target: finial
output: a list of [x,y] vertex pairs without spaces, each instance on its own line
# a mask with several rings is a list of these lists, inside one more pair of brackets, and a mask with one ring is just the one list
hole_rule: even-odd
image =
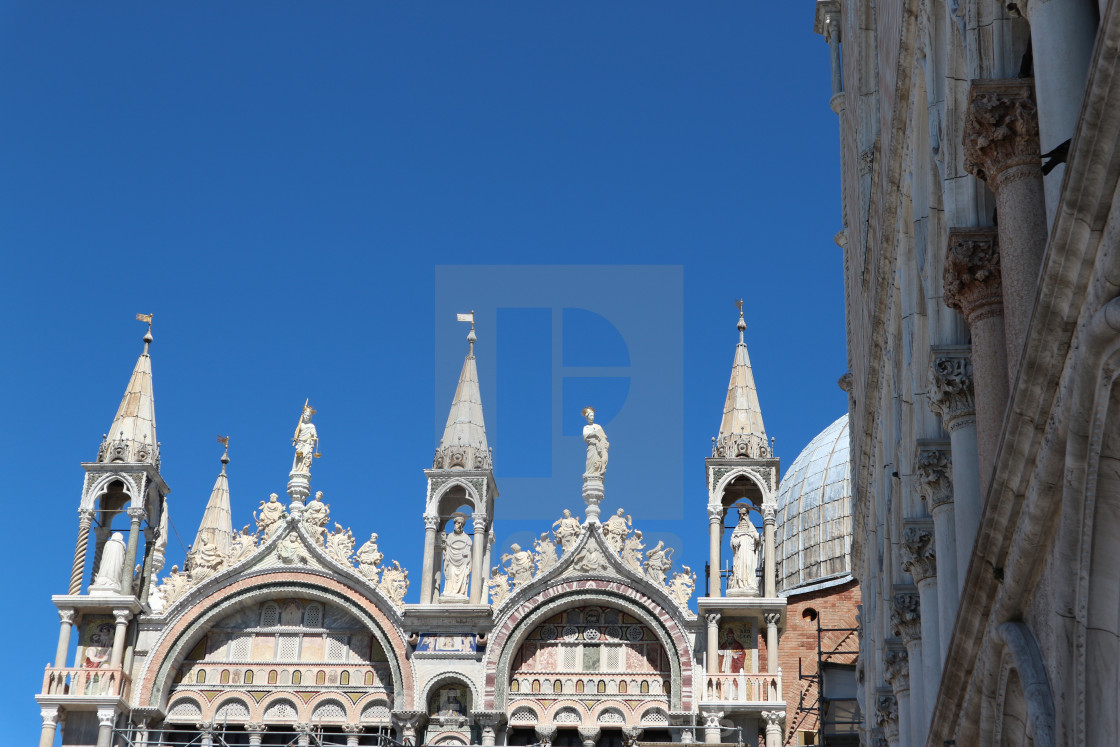
[[148,325],[147,330],[143,338],[143,342],[145,343],[143,354],[148,354],[148,347],[153,340],[151,330],[153,314],[148,314],[136,313],[136,320],[144,322]]
[[740,344],[744,344],[744,334],[746,327],[743,310],[743,299],[738,299],[734,303],[739,310],[740,316],[737,326],[739,333],[739,340]]
[[219,436],[217,438],[217,442],[223,445],[225,450],[220,460],[222,467],[221,472],[225,475],[226,467],[230,460],[228,454],[229,436]]
[[475,313],[473,309],[471,312],[465,314],[461,313],[457,314],[457,321],[462,322],[470,322],[471,328],[468,334],[467,338],[469,345],[469,350],[468,355],[472,357],[474,356],[474,352],[473,347],[476,340],[474,315]]

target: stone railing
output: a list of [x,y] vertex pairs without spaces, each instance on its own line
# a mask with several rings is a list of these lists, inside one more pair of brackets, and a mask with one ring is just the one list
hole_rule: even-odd
[[59,668],[47,666],[45,673],[42,690],[42,695],[51,695],[128,697],[130,679],[121,668]]
[[756,673],[706,675],[704,679],[704,688],[700,700],[704,702],[721,703],[770,703],[783,701],[782,674]]
[[181,670],[181,677],[174,682],[176,687],[204,687],[208,689],[249,685],[262,688],[296,686],[307,689],[355,686],[370,690],[385,690],[391,681],[388,665],[376,666],[341,663],[324,664],[276,663],[249,665],[232,662],[216,663],[186,663]]
[[510,698],[544,694],[570,694],[584,697],[621,696],[668,696],[670,689],[670,679],[668,673],[645,673],[629,675],[583,672],[564,673],[522,670],[515,673],[511,679]]

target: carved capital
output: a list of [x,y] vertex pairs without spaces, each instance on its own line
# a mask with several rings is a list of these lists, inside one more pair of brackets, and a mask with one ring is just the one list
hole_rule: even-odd
[[549,747],[556,733],[557,729],[555,725],[547,724],[537,724],[534,728],[535,732],[542,747]]
[[126,512],[133,524],[138,524],[147,517],[146,510],[142,507],[129,507]]
[[707,511],[710,523],[721,523],[725,514],[725,510],[722,505],[716,504],[709,504],[707,507]]
[[896,694],[909,689],[909,669],[908,654],[905,648],[898,646],[887,647],[884,656],[885,679],[892,687]]
[[781,732],[786,716],[786,711],[762,711],[761,716],[766,724],[765,728],[768,733],[775,731]]
[[966,348],[935,348],[932,352],[930,370],[930,409],[941,417],[946,426],[951,430],[954,423],[960,419],[974,416],[975,408],[973,382],[973,371],[970,355]]
[[600,728],[596,726],[579,726],[577,730],[581,738],[585,743],[590,742],[594,743],[599,739],[601,732]]
[[761,507],[761,512],[764,524],[773,524],[776,522],[777,504],[765,503]]
[[87,529],[91,526],[94,515],[94,509],[90,508],[81,508],[78,510],[79,516],[79,521],[80,527],[87,528]]
[[902,639],[903,643],[908,643],[921,638],[920,622],[920,604],[919,595],[915,592],[900,592],[893,596],[890,617],[892,634]]
[[424,514],[423,518],[425,529],[433,531],[437,529],[439,522],[439,516],[431,514]]
[[942,448],[923,448],[919,447],[916,463],[920,494],[927,502],[931,510],[953,501],[952,469],[951,454],[949,450]]
[[117,625],[123,625],[128,623],[132,616],[131,610],[127,609],[115,609],[112,611]]
[[962,313],[969,325],[993,315],[1002,315],[1002,288],[1000,258],[996,228],[952,228],[949,233],[949,242],[943,274],[944,302],[950,308]]
[[779,624],[781,617],[780,613],[776,612],[766,612],[762,615],[768,627],[775,627]]
[[473,528],[476,535],[480,535],[485,531],[487,523],[487,516],[483,513],[473,513],[472,520]]
[[60,715],[60,709],[57,705],[50,707],[45,707],[41,708],[41,713],[42,725],[45,727],[50,726],[52,727],[57,725]]
[[705,728],[710,729],[720,729],[720,721],[724,715],[724,711],[709,711],[705,710],[700,713]]
[[76,610],[72,609],[64,608],[58,610],[60,622],[65,625],[72,625],[76,617]]
[[358,723],[348,723],[343,726],[343,733],[349,735],[357,735],[365,731],[365,726]]
[[721,613],[707,613],[706,618],[707,626],[710,628],[717,628],[719,624],[721,617]]
[[837,384],[839,388],[847,394],[851,395],[854,385],[854,376],[849,370],[839,377]]
[[898,712],[897,699],[894,694],[880,691],[876,697],[874,718],[876,724],[888,734],[897,733],[898,727]]
[[904,529],[900,549],[902,568],[910,574],[916,582],[921,582],[936,575],[935,539],[931,529],[924,526],[909,526]]
[[97,710],[97,716],[100,727],[112,727],[116,721],[117,713],[115,707],[109,706],[111,707],[99,707]]
[[970,88],[964,140],[965,154],[965,169],[986,182],[995,190],[1014,175],[1007,173],[1016,166],[1024,166],[1041,176],[1040,170],[1041,164],[1037,110],[1034,98],[1034,80],[1029,78],[973,81]]
[[245,724],[245,728],[247,732],[252,733],[262,733],[266,730],[266,725],[262,722],[250,722]]

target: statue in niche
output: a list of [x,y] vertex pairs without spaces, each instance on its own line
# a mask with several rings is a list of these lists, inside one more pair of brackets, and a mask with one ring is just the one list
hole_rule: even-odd
[[444,587],[442,596],[467,598],[469,594],[469,580],[471,569],[472,539],[464,531],[466,516],[458,512],[453,515],[454,529],[443,536],[443,565]]
[[630,532],[632,525],[632,519],[629,515],[624,517],[624,509],[619,508],[615,515],[611,516],[603,525],[603,530],[604,538],[609,546],[617,553],[621,552],[624,546],[625,539]]
[[371,533],[370,539],[359,548],[355,556],[358,563],[359,574],[375,583],[379,573],[379,567],[383,559],[383,554],[378,550],[378,533]]
[[514,589],[518,588],[532,579],[535,565],[533,556],[530,552],[522,550],[519,544],[515,543],[511,545],[511,553],[501,555],[501,561],[512,581]]
[[329,519],[330,509],[329,504],[322,503],[323,491],[317,491],[313,500],[306,504],[303,514],[303,522],[312,536],[321,541]]
[[555,537],[560,542],[562,549],[565,553],[573,547],[581,531],[581,526],[578,518],[573,517],[570,510],[564,509],[562,518],[553,523]]
[[310,469],[313,458],[320,456],[317,452],[318,443],[317,430],[311,420],[316,411],[305,402],[300,420],[293,436],[292,443],[295,448],[295,453],[291,473],[310,475]]
[[642,563],[642,551],[645,547],[642,541],[642,532],[639,530],[635,530],[632,536],[626,537],[621,554],[621,558],[624,563],[640,574],[643,572]]
[[759,534],[749,517],[749,507],[745,505],[738,505],[739,521],[731,536],[730,545],[733,553],[732,574],[728,582],[728,593],[743,595],[757,594],[758,588],[756,571],[758,563],[758,552],[761,542]]
[[595,410],[591,407],[586,407],[582,412],[588,424],[583,428],[583,437],[587,445],[586,463],[584,477],[603,477],[607,468],[609,445],[606,435],[602,427],[594,422]]
[[488,583],[491,601],[494,607],[500,606],[510,592],[510,580],[508,576],[503,573],[499,567],[494,567]]
[[90,592],[94,594],[120,594],[124,560],[126,549],[122,533],[114,532],[104,546],[98,571],[90,587]]
[[674,548],[664,548],[664,541],[658,541],[656,546],[646,553],[645,574],[648,580],[660,586],[665,586],[666,575],[672,566],[671,556]]
[[534,541],[534,547],[537,556],[536,561],[538,574],[543,574],[555,566],[558,561],[555,544],[547,531],[540,534],[540,539]]
[[266,542],[282,525],[282,521],[286,515],[286,508],[279,502],[277,493],[271,493],[267,502],[261,500],[259,510],[252,513],[257,525],[258,533],[262,533]]

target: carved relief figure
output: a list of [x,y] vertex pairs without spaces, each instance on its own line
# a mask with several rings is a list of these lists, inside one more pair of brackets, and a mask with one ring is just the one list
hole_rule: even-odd
[[562,518],[553,523],[555,537],[559,541],[564,552],[569,551],[574,545],[581,531],[581,526],[579,520],[572,515],[570,510],[564,509]]
[[623,562],[640,574],[643,572],[642,563],[642,551],[645,547],[642,541],[642,532],[636,529],[633,534],[625,539],[624,546],[620,556]]
[[376,582],[379,572],[379,568],[383,558],[383,553],[380,552],[377,544],[378,538],[377,533],[372,533],[369,540],[360,547],[355,556],[358,563],[359,574],[372,581]]
[[261,500],[258,512],[253,512],[254,519],[257,523],[258,532],[263,533],[265,542],[282,526],[282,521],[286,514],[286,508],[279,502],[277,493],[271,493],[267,502]]
[[245,525],[241,530],[232,537],[228,558],[229,565],[234,565],[250,555],[256,550],[257,540],[255,533],[249,531],[249,525]]
[[512,581],[513,589],[518,588],[532,579],[534,568],[534,559],[530,552],[522,550],[519,544],[514,543],[511,547],[512,554],[502,554],[501,561]]
[[534,541],[534,548],[536,552],[537,560],[537,570],[538,574],[543,574],[555,566],[558,561],[558,557],[556,551],[556,547],[549,533],[545,532],[540,535],[540,539]]
[[587,425],[583,429],[583,437],[587,445],[586,465],[584,477],[602,477],[605,473],[608,461],[609,443],[602,427],[594,422],[595,412],[593,408],[587,407],[582,412],[587,421]]
[[442,596],[467,598],[469,591],[469,579],[471,568],[472,539],[464,531],[466,516],[460,512],[453,515],[454,529],[443,537],[443,564],[444,586]]
[[277,545],[277,555],[280,561],[285,564],[307,563],[310,559],[304,550],[304,547],[297,534],[293,533],[288,535],[286,539]]
[[90,593],[111,594],[120,593],[123,566],[126,549],[122,533],[114,532],[109,540],[105,543],[99,568],[90,589]]
[[615,515],[611,516],[603,525],[603,530],[604,538],[612,549],[616,552],[621,552],[626,538],[629,533],[632,526],[632,519],[629,515],[624,517],[624,509],[619,508]]
[[212,575],[221,568],[225,560],[215,544],[205,537],[201,537],[200,542],[201,546],[193,551],[188,559],[190,581],[196,583]]
[[758,563],[758,552],[761,541],[758,531],[749,519],[749,506],[742,505],[738,506],[739,522],[732,534],[730,544],[733,553],[732,574],[728,582],[729,593],[733,590],[742,590],[741,593],[758,592],[758,587],[756,571]]
[[295,448],[295,453],[291,473],[296,474],[310,474],[310,468],[313,458],[318,455],[316,451],[318,446],[317,430],[311,420],[315,411],[305,403],[300,420],[293,436],[292,443]]
[[169,606],[179,599],[186,592],[190,585],[189,577],[184,573],[180,573],[178,565],[173,565],[170,574],[164,578],[158,589],[159,595],[162,599],[164,607]]
[[651,550],[646,553],[645,573],[648,580],[660,586],[665,585],[666,575],[672,566],[671,556],[674,548],[665,548],[663,541],[658,541],[657,545]]

